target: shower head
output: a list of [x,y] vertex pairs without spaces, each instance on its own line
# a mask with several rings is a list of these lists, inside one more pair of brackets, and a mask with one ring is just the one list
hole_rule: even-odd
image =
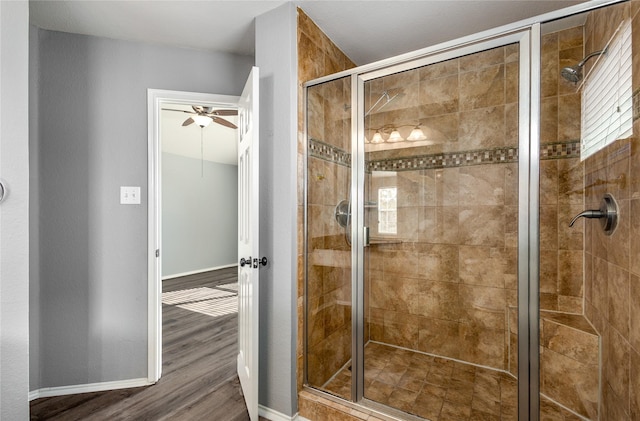
[[561,74],[563,78],[570,82],[576,83],[580,81],[583,77],[582,72],[582,66],[575,65],[573,66],[566,67],[561,70]]
[[583,78],[582,69],[586,62],[592,57],[606,53],[606,49],[604,50],[597,51],[588,55],[576,65],[566,67],[561,70],[561,76],[567,80],[574,83],[578,82]]

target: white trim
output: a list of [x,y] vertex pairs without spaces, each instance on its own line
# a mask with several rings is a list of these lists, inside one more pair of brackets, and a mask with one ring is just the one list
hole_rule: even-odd
[[288,416],[272,409],[266,407],[262,405],[259,405],[259,416],[267,419],[271,421],[311,421],[301,416],[297,413],[292,416]]
[[147,378],[140,378],[135,379],[95,383],[75,385],[43,388],[32,391],[30,391],[28,397],[30,401],[40,398],[66,395],[83,393],[98,392],[111,390],[149,386],[155,383],[153,382],[149,382]]
[[197,274],[217,270],[234,267],[238,267],[238,263],[234,263],[213,267],[201,269],[180,273],[169,275],[161,278],[163,281],[185,276]]
[[147,94],[148,118],[148,375],[147,382],[154,383],[161,377],[162,361],[162,337],[161,290],[160,285],[162,256],[156,258],[155,251],[161,248],[161,199],[160,120],[160,110],[164,103],[191,105],[210,105],[228,108],[237,108],[239,97],[235,96],[179,91],[148,89]]

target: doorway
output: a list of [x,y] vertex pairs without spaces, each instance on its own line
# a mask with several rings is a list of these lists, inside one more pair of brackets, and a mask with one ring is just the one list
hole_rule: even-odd
[[[170,194],[181,200],[188,200],[188,196],[180,195],[193,190],[194,181],[201,192],[195,194],[203,197],[208,188],[207,180],[217,175],[221,178],[234,178],[230,175],[231,169],[206,160],[205,151],[211,151],[210,145],[204,145],[207,138],[204,133],[209,127],[203,124],[197,128],[198,122],[192,119],[201,113],[195,111],[226,110],[237,110],[239,98],[234,96],[172,91],[148,90],[149,132],[149,232],[148,246],[149,258],[148,311],[149,327],[148,378],[150,382],[158,381],[162,373],[162,282],[164,270],[174,271],[170,277],[192,274],[193,270],[183,270],[191,265],[202,265],[196,259],[204,259],[214,250],[202,250],[201,256],[192,257],[194,253],[178,254],[171,266],[163,270],[163,230],[164,222],[162,209],[163,203],[163,155],[167,160],[166,165],[171,166],[173,173],[181,176]],[[163,137],[168,129],[163,124],[163,113],[170,113],[176,115],[175,120],[183,120],[184,127],[195,133],[195,144],[187,145],[188,139],[184,138],[169,143],[167,153],[163,149]],[[188,237],[180,238],[186,226],[193,230],[199,230],[196,220],[194,225],[189,222],[173,232],[176,237],[173,241],[179,243]],[[232,260],[225,264],[205,266],[205,270],[234,266],[229,263],[235,261],[236,246],[231,251]],[[182,223],[189,215],[179,213],[190,206],[178,206],[173,216]],[[193,209],[204,210],[203,216],[211,205],[204,204],[199,209],[196,197],[191,205]],[[228,116],[220,117],[222,125],[227,125],[233,119]],[[237,231],[237,207],[236,210],[236,226],[229,229],[234,238]],[[181,147],[186,150],[182,155],[172,154],[168,151],[176,152]],[[214,116],[204,123],[214,123],[218,117]],[[181,177],[187,177],[191,174],[192,182],[182,186],[188,179]],[[202,244],[194,244],[195,249],[203,249]],[[233,186],[237,187],[237,170],[235,170],[236,177]],[[227,191],[232,186],[226,185],[222,190]],[[230,212],[223,212],[228,218]],[[231,126],[223,128],[232,130]]]

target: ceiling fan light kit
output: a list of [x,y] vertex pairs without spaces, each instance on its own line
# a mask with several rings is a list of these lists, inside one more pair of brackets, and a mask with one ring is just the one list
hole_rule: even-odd
[[234,109],[224,109],[216,110],[210,106],[201,106],[195,105],[190,107],[192,107],[193,111],[180,110],[176,109],[165,109],[165,110],[185,113],[190,114],[194,114],[194,116],[188,118],[183,122],[182,126],[188,126],[195,122],[199,126],[202,128],[206,127],[212,122],[237,130],[237,126],[233,123],[221,117],[222,116],[236,116],[239,112]]
[[208,126],[213,120],[211,117],[204,115],[197,115],[192,118],[196,124],[202,128],[204,128]]

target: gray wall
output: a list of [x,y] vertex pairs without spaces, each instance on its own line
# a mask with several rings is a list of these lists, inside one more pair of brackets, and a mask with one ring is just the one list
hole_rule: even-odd
[[28,94],[28,42],[29,30],[27,1],[11,2],[0,1],[0,178],[7,189],[6,199],[0,204],[0,374],[0,420],[25,420],[29,418],[27,397],[29,372],[28,360],[29,342],[29,291],[28,287],[29,267],[29,207]]
[[297,410],[296,373],[297,313],[296,309],[297,261],[297,141],[297,93],[296,6],[288,3],[256,18],[256,64],[260,69],[260,216],[260,252],[271,260],[271,264],[260,271],[260,323],[259,400],[261,405],[292,416]]
[[238,221],[237,166],[206,161],[202,172],[200,160],[162,152],[162,278],[177,274],[233,264],[237,261],[237,227]]
[[[38,28],[30,25],[29,30],[29,155],[29,182],[31,187],[29,201],[29,263],[30,279],[35,280],[39,279],[40,264],[39,257],[39,197],[37,188],[39,180],[39,124],[38,91],[39,82],[38,73],[39,45],[37,41],[38,35]],[[40,285],[36,282],[29,282],[29,363],[30,385],[38,384],[40,371],[39,362],[40,314]]]
[[[30,389],[140,378],[147,377],[147,88],[203,92],[232,95],[240,93],[253,61],[251,57],[206,52],[38,30],[38,85],[39,133],[37,141],[39,149],[38,183],[34,187],[39,197],[39,274],[34,274],[30,281],[40,290],[39,341],[39,374]],[[119,205],[119,186],[141,186],[142,205]]]

